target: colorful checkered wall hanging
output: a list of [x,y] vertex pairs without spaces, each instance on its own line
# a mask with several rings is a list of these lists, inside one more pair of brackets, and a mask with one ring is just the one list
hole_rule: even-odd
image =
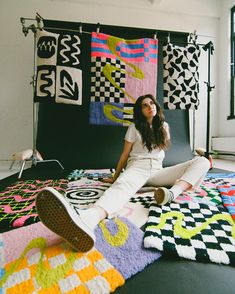
[[129,125],[133,120],[133,111],[132,106],[138,97],[148,93],[156,95],[157,73],[158,40],[147,38],[132,40],[127,40],[105,34],[92,32],[91,45],[91,92],[90,115],[90,123],[102,125]]

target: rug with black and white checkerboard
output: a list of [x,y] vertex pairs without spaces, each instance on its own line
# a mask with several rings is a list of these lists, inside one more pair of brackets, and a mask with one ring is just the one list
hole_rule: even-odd
[[128,40],[106,34],[93,32],[91,39],[91,92],[90,115],[90,124],[106,125],[127,126],[133,121],[133,105],[137,97],[145,93],[149,93],[156,94],[157,69],[158,51],[158,39],[145,38]]
[[187,202],[189,203],[171,203],[161,207],[153,202],[150,208],[149,215],[144,237],[144,246],[147,248],[154,248],[169,254],[196,261],[220,263],[235,266],[235,224],[231,216],[223,206],[211,206],[201,203]]
[[[233,228],[233,221],[227,210],[223,205],[220,191],[229,185],[233,184],[234,178],[234,174],[226,175],[217,175],[209,174],[197,189],[185,192],[176,199],[176,203],[172,203],[162,207],[159,207],[154,204],[153,190],[139,192],[135,194],[119,213],[119,216],[125,217],[140,227],[147,223],[145,237],[145,241],[146,247],[153,247],[166,253],[174,254],[185,258],[199,261],[229,264],[235,265],[235,249],[234,236],[232,232]],[[96,202],[96,201],[109,186],[108,184],[92,180],[82,179],[76,182],[72,182],[66,197],[73,194],[73,206],[75,203],[78,196],[77,203],[78,207],[85,208]],[[162,221],[159,215],[166,215],[170,218],[166,220],[165,227],[159,229],[158,225]],[[177,235],[177,228],[184,233],[181,235]]]

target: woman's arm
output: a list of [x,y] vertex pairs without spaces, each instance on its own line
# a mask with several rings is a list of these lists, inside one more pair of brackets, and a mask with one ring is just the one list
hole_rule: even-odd
[[103,179],[104,182],[112,183],[117,179],[120,174],[122,170],[126,165],[128,157],[133,145],[134,144],[125,140],[124,147],[121,155],[118,162],[115,173],[113,177],[114,178],[107,179]]
[[164,122],[164,126],[167,136],[167,140],[170,141],[170,131],[169,124],[166,122]]

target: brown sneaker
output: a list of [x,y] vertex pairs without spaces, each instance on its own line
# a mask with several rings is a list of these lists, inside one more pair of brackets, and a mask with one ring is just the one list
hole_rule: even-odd
[[66,200],[58,191],[53,188],[49,187],[39,192],[36,199],[36,208],[40,219],[46,227],[60,236],[70,244],[76,251],[85,252],[89,251],[94,245],[95,235],[92,229],[84,222],[79,214]]
[[154,192],[154,197],[158,205],[164,205],[169,202],[171,202],[174,198],[173,192],[168,189],[164,187],[158,187],[160,188],[156,188]]

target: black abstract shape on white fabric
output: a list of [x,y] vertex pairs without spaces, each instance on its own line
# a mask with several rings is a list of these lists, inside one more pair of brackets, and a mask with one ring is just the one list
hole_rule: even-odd
[[198,94],[199,90],[199,73],[198,71],[200,51],[198,45],[191,44],[184,47],[180,47],[169,43],[163,47],[164,85],[164,109],[197,109],[199,104]]
[[59,97],[72,100],[77,100],[79,97],[79,89],[77,83],[73,81],[73,80],[70,75],[66,70],[62,70],[60,73],[60,91],[65,95],[61,95],[60,93]]
[[67,35],[61,35],[59,36],[58,45],[58,52],[57,65],[71,67],[79,68],[80,66],[79,56],[80,54],[80,49],[79,47],[81,42],[79,36],[66,34]]
[[55,37],[49,36],[41,36],[37,43],[37,53],[38,57],[43,58],[45,59],[50,58],[55,55],[56,49],[57,41]]
[[37,84],[37,96],[43,98],[54,98],[55,96],[55,89],[54,85],[55,81],[55,73],[56,67],[54,66],[46,65],[42,65],[37,67],[37,80],[40,80],[40,84],[38,81]]
[[37,71],[36,84],[34,96],[34,100],[38,102],[44,101],[69,104],[80,105],[82,104],[82,72],[79,59],[81,52],[80,48],[81,44],[80,34],[71,34],[62,32],[54,33],[42,30],[37,32]]
[[79,208],[83,208],[88,205],[94,204],[100,197],[107,188],[106,186],[102,187],[80,187],[73,189],[68,189],[65,196],[68,202],[75,208],[75,207]]

